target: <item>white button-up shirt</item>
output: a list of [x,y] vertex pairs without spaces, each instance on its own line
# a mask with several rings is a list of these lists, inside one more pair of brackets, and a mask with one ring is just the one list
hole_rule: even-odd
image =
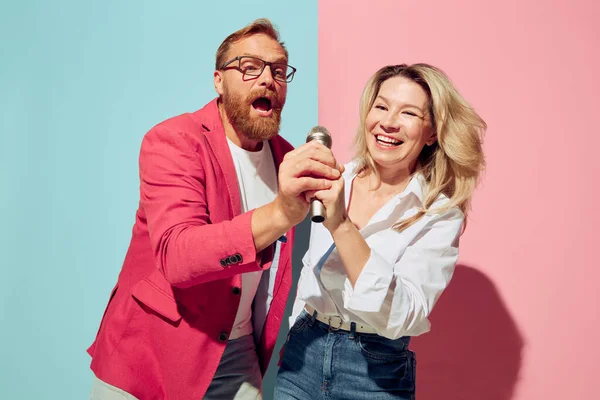
[[[291,327],[306,303],[322,314],[341,316],[344,321],[370,325],[382,336],[394,339],[404,336],[417,336],[430,330],[430,323],[428,318],[434,305],[452,277],[458,257],[458,241],[464,218],[462,211],[455,207],[441,214],[425,215],[404,231],[398,232],[391,228],[394,224],[415,214],[422,205],[424,198],[424,181],[422,175],[416,173],[403,192],[393,197],[373,215],[369,222],[360,231],[372,251],[353,288],[347,276],[340,257],[329,231],[321,223],[312,223],[309,248],[304,257],[302,269],[290,322]],[[345,198],[348,205],[353,180],[356,176],[353,172],[354,164],[345,164]],[[434,210],[449,200],[442,194],[433,205]]]

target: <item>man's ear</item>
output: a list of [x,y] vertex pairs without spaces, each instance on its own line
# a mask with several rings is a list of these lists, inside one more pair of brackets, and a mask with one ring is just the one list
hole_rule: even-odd
[[219,96],[222,96],[224,91],[223,88],[223,80],[222,71],[215,71],[214,74],[214,86],[216,91]]

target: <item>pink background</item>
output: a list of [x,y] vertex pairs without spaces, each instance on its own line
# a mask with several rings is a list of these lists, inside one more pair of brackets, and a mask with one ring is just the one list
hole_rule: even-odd
[[600,82],[600,3],[592,0],[486,2],[471,0],[440,1],[362,1],[320,0],[319,5],[319,123],[332,130],[334,151],[342,162],[349,161],[351,141],[357,125],[359,96],[369,76],[384,64],[427,62],[442,68],[489,125],[485,143],[488,166],[484,181],[476,194],[467,232],[462,236],[460,263],[449,289],[445,292],[432,315],[432,332],[416,339],[413,346],[418,355],[418,399],[600,399],[598,380],[600,353],[599,286],[600,209],[598,197],[600,133],[597,126]]

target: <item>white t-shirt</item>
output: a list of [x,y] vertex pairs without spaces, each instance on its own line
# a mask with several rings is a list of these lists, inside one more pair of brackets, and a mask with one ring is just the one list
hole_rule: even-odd
[[[242,213],[264,205],[274,200],[277,194],[277,174],[274,161],[268,141],[264,141],[260,151],[252,152],[242,149],[227,139],[235,167],[241,198]],[[243,336],[252,334],[252,303],[262,276],[263,271],[257,271],[242,274],[242,288],[240,304],[229,339],[235,339]]]

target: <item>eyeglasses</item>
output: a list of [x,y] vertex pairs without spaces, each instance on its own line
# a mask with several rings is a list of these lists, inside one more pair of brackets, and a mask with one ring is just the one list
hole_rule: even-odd
[[[273,78],[278,81],[290,83],[292,80],[297,69],[285,63],[279,62],[268,62],[256,57],[246,56],[238,56],[222,65],[221,69],[226,69],[228,66],[239,71],[243,74],[243,78],[250,77],[247,79],[254,79],[260,76],[266,66],[270,67]],[[237,65],[229,66],[238,61]]]

